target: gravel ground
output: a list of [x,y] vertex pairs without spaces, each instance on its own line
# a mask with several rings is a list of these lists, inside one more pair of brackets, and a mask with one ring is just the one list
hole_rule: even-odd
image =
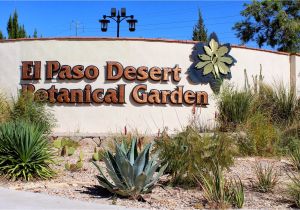
[[[168,187],[156,186],[151,193],[144,196],[145,202],[121,198],[114,198],[104,189],[99,187],[98,183],[95,176],[98,173],[96,168],[91,164],[90,159],[92,156],[95,144],[91,139],[85,139],[80,141],[81,146],[72,157],[60,157],[57,165],[54,166],[57,172],[57,176],[53,179],[46,181],[24,182],[18,181],[12,182],[2,178],[0,181],[0,185],[11,189],[22,190],[40,193],[45,193],[74,199],[90,201],[105,204],[114,204],[132,207],[140,207],[152,209],[188,209],[203,208],[203,197],[200,189],[185,189],[177,187]],[[226,174],[231,177],[239,176],[245,186],[245,208],[266,208],[270,209],[277,208],[289,208],[291,202],[287,199],[286,186],[288,182],[288,173],[292,171],[292,167],[286,159],[272,159],[249,157],[244,158],[236,158],[234,164]],[[264,164],[274,164],[276,170],[279,174],[279,182],[272,193],[260,193],[253,190],[252,184],[255,179],[254,167],[257,162]],[[83,169],[79,172],[71,172],[64,170],[65,161],[76,162],[78,158],[79,150],[83,150],[85,159]],[[105,166],[101,161],[100,166]],[[162,179],[167,179],[167,177],[162,177]]]

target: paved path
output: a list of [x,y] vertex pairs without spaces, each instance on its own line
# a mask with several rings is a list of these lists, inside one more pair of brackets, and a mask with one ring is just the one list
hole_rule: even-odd
[[13,190],[0,187],[0,209],[27,210],[48,210],[52,209],[56,210],[60,209],[81,210],[137,210],[141,210],[136,208],[128,208],[120,206],[103,204],[88,202],[73,200],[68,199],[56,196],[52,196],[45,194],[36,193],[20,191]]

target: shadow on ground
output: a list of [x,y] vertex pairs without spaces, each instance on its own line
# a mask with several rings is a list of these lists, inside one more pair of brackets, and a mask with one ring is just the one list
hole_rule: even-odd
[[107,190],[107,189],[97,185],[92,185],[94,186],[84,187],[86,189],[82,190],[76,190],[79,191],[81,193],[87,194],[94,198],[101,198],[99,197],[104,198],[110,198],[114,195],[112,193]]

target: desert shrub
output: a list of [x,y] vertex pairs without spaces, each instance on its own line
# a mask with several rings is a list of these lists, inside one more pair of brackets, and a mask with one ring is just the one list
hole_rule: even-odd
[[290,175],[289,175],[291,182],[288,186],[288,192],[293,203],[296,207],[296,208],[300,208],[300,180],[299,175],[292,174]]
[[135,138],[137,138],[137,143],[139,151],[140,150],[146,145],[150,143],[154,139],[147,135],[145,134],[147,133],[142,133],[138,131],[139,130],[135,128],[130,130],[125,126],[123,131],[119,134],[114,134],[110,136],[106,139],[107,145],[108,150],[113,151],[114,151],[115,147],[115,144],[116,140],[119,144],[123,143],[126,144],[127,147],[130,147],[132,140],[133,136]]
[[0,94],[0,123],[3,123],[9,120],[10,118],[10,106],[9,101],[5,95],[1,93]]
[[257,111],[263,113],[268,113],[273,123],[286,127],[287,124],[291,124],[296,118],[297,114],[297,108],[298,104],[296,95],[294,90],[285,87],[282,83],[276,84],[273,86],[268,85],[264,83],[261,83],[259,92],[254,99],[252,105],[252,111]]
[[[136,199],[140,197],[140,194],[150,192],[160,177],[163,173],[166,167],[166,165],[161,166],[161,163],[158,159],[156,153],[150,160],[150,152],[152,144],[147,144],[141,152],[138,152],[137,140],[133,138],[129,148],[123,141],[121,144],[116,141],[115,147],[115,156],[110,151],[106,151],[103,159],[105,163],[108,175],[108,176],[104,174],[101,168],[94,162],[92,163],[96,166],[100,173],[97,178],[101,186],[107,189],[112,193]],[[159,172],[155,175],[155,173],[160,166]],[[109,177],[112,181],[107,178]]]
[[218,117],[217,119],[221,130],[235,129],[235,127],[239,124],[244,122],[247,118],[249,114],[249,110],[250,108],[252,95],[250,91],[244,90],[233,89],[232,87],[228,86],[223,89],[219,96],[217,101],[218,113]]
[[54,174],[53,170],[49,166],[53,161],[53,155],[51,145],[48,140],[45,134],[47,128],[43,127],[45,125],[39,125],[31,124],[22,120],[17,122],[11,122],[5,123],[0,125],[0,171],[3,175],[7,176],[13,180],[21,178],[25,180],[29,180],[33,178],[43,178],[41,179],[51,178]]
[[156,150],[160,151],[160,159],[168,165],[166,172],[170,173],[172,177],[172,183],[176,185],[177,184],[192,186],[197,183],[193,176],[198,176],[198,168],[203,173],[209,172],[214,162],[218,162],[221,167],[229,167],[233,162],[233,156],[235,152],[234,148],[232,145],[232,139],[222,133],[211,135],[200,135],[199,131],[189,126],[182,131],[176,134],[172,137],[164,133],[155,140],[156,146]]
[[215,165],[212,169],[209,174],[202,175],[200,180],[198,182],[203,190],[204,197],[207,201],[210,206],[211,207],[216,209],[223,208],[231,207],[242,208],[244,203],[244,187],[240,179],[232,179],[228,181],[224,176],[222,169],[219,165]]
[[284,154],[288,154],[288,155],[296,148],[300,148],[300,123],[297,121],[293,121],[295,122],[285,128],[281,133],[280,138],[280,144],[281,152]]
[[237,139],[237,143],[239,147],[240,154],[247,155],[272,156],[277,154],[278,149],[279,137],[279,133],[277,132],[276,128],[272,123],[269,118],[269,117],[261,113],[257,112],[250,116],[245,124],[240,127],[244,134]]
[[268,165],[256,164],[255,166],[255,170],[256,180],[253,187],[258,191],[263,193],[270,192],[272,191],[275,186],[278,182],[278,174],[275,170],[274,172],[274,166],[272,165]]
[[293,149],[290,149],[290,154],[289,152],[290,160],[292,163],[295,169],[300,170],[300,148],[299,146]]
[[25,92],[23,93],[19,93],[17,99],[14,99],[13,102],[11,110],[11,119],[15,121],[19,121],[20,120],[25,121],[39,125],[43,125],[41,126],[46,129],[47,132],[50,132],[53,127],[55,123],[55,119],[52,113],[46,108],[45,103],[46,102],[40,101],[35,99],[33,94],[29,92]]

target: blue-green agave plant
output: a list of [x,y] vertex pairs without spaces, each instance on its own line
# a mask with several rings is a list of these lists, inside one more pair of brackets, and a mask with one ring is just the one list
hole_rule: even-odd
[[168,165],[163,165],[157,173],[155,173],[161,165],[161,163],[158,159],[158,154],[154,154],[153,158],[150,160],[150,151],[152,144],[146,145],[144,149],[139,153],[138,152],[136,139],[133,139],[129,148],[123,142],[120,144],[116,142],[115,145],[115,156],[110,151],[106,151],[103,159],[105,163],[106,167],[110,180],[106,176],[103,172],[101,168],[94,162],[93,163],[99,170],[100,174],[96,176],[101,186],[109,190],[110,192],[118,194],[122,196],[137,198],[140,194],[148,192],[152,190],[155,184],[163,173],[167,166]]

